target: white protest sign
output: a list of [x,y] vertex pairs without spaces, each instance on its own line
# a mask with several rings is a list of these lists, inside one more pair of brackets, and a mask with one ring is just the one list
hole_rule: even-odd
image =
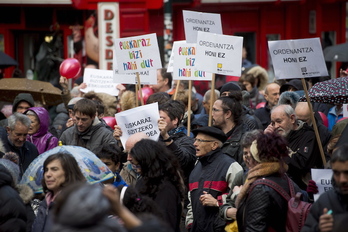
[[[118,82],[124,84],[136,84],[137,82],[136,73],[124,73],[122,74],[117,72],[119,71],[115,70],[114,69],[113,78],[114,82]],[[157,70],[146,70],[148,71],[143,71],[139,72],[140,83],[143,84],[148,85],[157,84]]]
[[315,181],[315,182],[318,187],[318,194],[314,194],[314,200],[316,201],[322,193],[328,191],[333,188],[331,183],[332,175],[332,169],[311,169],[312,180]]
[[348,104],[343,104],[342,108],[343,106],[343,117],[348,117]]
[[209,73],[204,71],[200,71],[195,67],[196,61],[195,63],[196,57],[196,44],[192,43],[182,43],[180,42],[177,46],[176,43],[175,41],[173,47],[175,47],[175,50],[173,50],[174,55],[173,78],[175,80],[200,80],[211,81],[212,79],[212,73]]
[[185,33],[186,42],[189,43],[196,43],[197,39],[197,32],[201,31],[218,34],[222,34],[222,27],[220,14],[206,13],[190,11],[183,10],[183,14]]
[[223,35],[220,35],[202,32],[198,32],[197,43],[196,61],[195,65],[197,69],[213,73],[236,76],[241,76],[242,59],[243,37]]
[[321,44],[319,38],[313,38],[311,39],[288,40],[272,41],[268,41],[269,50],[271,57],[274,69],[275,75],[277,79],[304,78],[316,77],[323,76],[328,76],[328,74],[324,58]]
[[158,119],[160,118],[158,108],[158,102],[142,106],[141,106],[117,113],[115,116],[117,124],[121,128],[122,132],[122,136],[120,138],[124,148],[127,140],[131,135],[140,132],[142,132],[148,135],[150,139],[157,141],[159,137],[160,133],[158,127]]
[[178,48],[176,47],[183,43],[186,43],[186,41],[184,40],[181,41],[175,41],[172,46],[171,56],[170,56],[167,69],[167,72],[171,73],[172,71],[173,73],[174,61],[174,51]]
[[83,82],[86,83],[87,87],[85,89],[81,89],[81,91],[86,93],[87,92],[91,91],[100,92],[106,93],[114,96],[118,96],[119,91],[116,87],[119,83],[114,82],[113,77],[113,71],[111,70],[103,70],[86,68],[84,71]]
[[117,69],[119,73],[129,73],[140,72],[154,69],[158,69],[162,68],[157,39],[155,32],[154,34],[149,34],[140,36],[132,37],[125,38],[115,39],[115,48],[114,53],[116,57],[117,62],[113,66],[116,71]]

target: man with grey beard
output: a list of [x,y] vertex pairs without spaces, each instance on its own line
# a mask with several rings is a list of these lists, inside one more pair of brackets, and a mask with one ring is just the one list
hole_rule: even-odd
[[293,108],[289,105],[278,105],[271,110],[271,124],[265,129],[265,133],[273,131],[276,131],[283,136],[288,141],[289,157],[285,161],[289,167],[287,172],[292,179],[301,189],[306,190],[307,182],[310,178],[310,172],[311,168],[321,168],[322,166],[319,150],[313,129],[303,122],[297,119]]

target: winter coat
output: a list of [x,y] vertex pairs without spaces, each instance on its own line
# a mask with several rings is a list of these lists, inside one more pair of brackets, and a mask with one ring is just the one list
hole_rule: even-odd
[[343,110],[341,110],[341,112],[337,114],[336,111],[336,106],[332,107],[329,111],[327,115],[328,121],[328,128],[330,132],[332,131],[333,127],[339,119],[340,120],[343,116]]
[[31,142],[32,143],[37,147],[39,154],[41,154],[48,150],[52,149],[58,145],[58,138],[53,136],[49,131],[48,133],[49,126],[49,122],[50,120],[48,111],[42,107],[32,107],[27,110],[33,111],[37,116],[39,120],[40,126],[38,130],[35,134],[29,135],[28,133],[27,137],[27,141]]
[[15,232],[26,231],[26,225],[27,221],[26,208],[24,203],[19,194],[14,187],[13,179],[10,173],[0,164],[0,232]]
[[232,132],[227,133],[228,138],[222,147],[222,152],[228,155],[238,162],[245,170],[245,165],[243,159],[243,150],[240,144],[240,142],[244,134],[248,130],[247,126],[243,123],[242,124],[236,125],[232,130]]
[[54,202],[52,202],[48,205],[46,197],[45,198],[45,199],[41,201],[35,220],[32,227],[32,232],[49,232],[53,224],[52,219],[51,211],[54,204]]
[[[163,216],[162,219],[176,232],[180,232],[180,223],[181,219],[182,207],[180,195],[179,191],[176,188],[170,181],[164,180],[154,198],[152,198],[157,205],[159,209]],[[139,192],[143,188],[144,184],[141,177],[137,182],[135,187]]]
[[221,200],[221,195],[228,195],[236,174],[242,171],[242,167],[233,159],[227,155],[222,153],[221,149],[217,149],[208,153],[199,159],[189,178],[189,197],[190,203],[188,206],[188,210],[185,223],[187,228],[191,228],[190,232],[224,231],[225,221],[220,219],[219,214],[219,207],[203,206],[199,199],[204,190],[205,191],[212,195],[215,199]]
[[333,220],[333,231],[338,232],[343,232],[347,231],[348,223],[348,195],[345,196],[339,193],[337,190],[333,189],[323,193],[319,198],[312,206],[308,215],[304,226],[300,232],[319,232],[319,219],[323,212],[324,208],[327,208],[328,210],[332,210]]
[[63,132],[66,128],[66,123],[69,118],[68,112],[64,104],[65,103],[62,103],[58,105],[56,109],[57,114],[53,121],[52,126],[56,129],[58,136],[59,138]]
[[268,101],[265,106],[265,107],[260,108],[255,110],[254,112],[255,116],[259,119],[263,127],[264,128],[259,128],[265,130],[271,122],[271,110],[268,105]]
[[311,168],[322,168],[323,166],[320,155],[319,150],[313,129],[306,124],[301,121],[298,121],[298,127],[296,130],[292,130],[286,137],[290,150],[290,155],[285,160],[289,167],[288,173],[292,180],[302,189],[306,190],[306,185],[302,179],[309,173]]
[[[257,184],[250,193],[250,190],[241,202],[237,210],[237,216],[238,228],[240,232],[256,231],[260,232],[265,231],[270,231],[285,232],[286,217],[287,211],[287,201],[277,192],[272,188],[266,185],[262,184]],[[283,177],[278,174],[274,174],[263,177],[270,180],[275,182],[279,185],[290,195],[290,192],[287,180]],[[294,184],[295,192],[300,191],[299,187]]]
[[117,142],[113,136],[113,133],[107,129],[105,127],[99,120],[96,116],[92,124],[86,131],[82,132],[78,132],[76,125],[73,126],[64,131],[61,136],[60,139],[63,145],[69,145],[80,146],[86,148],[96,154],[99,154],[100,148],[103,144],[117,144]]

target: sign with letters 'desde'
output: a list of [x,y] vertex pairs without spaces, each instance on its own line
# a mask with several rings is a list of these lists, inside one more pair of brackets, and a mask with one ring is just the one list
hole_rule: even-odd
[[315,182],[318,188],[318,193],[313,195],[315,201],[318,199],[321,194],[332,189],[333,189],[331,181],[332,177],[333,174],[332,169],[311,169],[312,180]]
[[200,31],[211,33],[220,34],[222,34],[222,27],[220,14],[208,13],[189,11],[183,10],[183,16],[186,42],[189,43],[196,43],[197,39],[197,33]]
[[140,132],[144,133],[149,136],[150,139],[157,141],[159,137],[160,133],[158,127],[158,119],[160,118],[158,108],[158,103],[148,104],[117,113],[115,116],[117,124],[121,128],[122,132],[122,136],[120,137],[123,147],[125,147],[125,144],[128,138],[133,134]]
[[241,76],[242,59],[243,37],[223,35],[211,34],[213,33],[198,32],[197,42],[196,61],[196,69],[218,74],[237,76]]
[[157,39],[155,32],[154,34],[149,34],[140,36],[132,37],[117,39],[115,41],[115,48],[116,64],[113,65],[114,69],[118,71],[118,73],[129,73],[140,72],[150,70],[163,68],[162,67]]
[[322,50],[322,47],[319,38],[314,38],[310,39],[287,40],[273,41],[268,41],[269,49],[274,69],[275,75],[277,79],[305,78],[317,77],[322,76],[328,76],[328,74]]
[[196,63],[196,43],[186,43],[184,40],[179,42],[174,42],[173,48],[172,52],[174,60],[173,65],[173,80],[199,80],[212,81],[212,73],[210,73],[196,69],[195,65]]
[[83,89],[80,90],[85,93],[90,91],[101,92],[109,94],[113,96],[118,96],[119,90],[115,87],[119,84],[113,81],[113,74],[112,70],[103,70],[86,68],[84,71],[83,82],[87,84],[87,88]]

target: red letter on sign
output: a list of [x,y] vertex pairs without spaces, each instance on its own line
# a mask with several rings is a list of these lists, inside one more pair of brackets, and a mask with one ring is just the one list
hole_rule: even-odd
[[104,10],[104,20],[112,20],[114,17],[114,13],[110,10],[106,10],[108,9]]

